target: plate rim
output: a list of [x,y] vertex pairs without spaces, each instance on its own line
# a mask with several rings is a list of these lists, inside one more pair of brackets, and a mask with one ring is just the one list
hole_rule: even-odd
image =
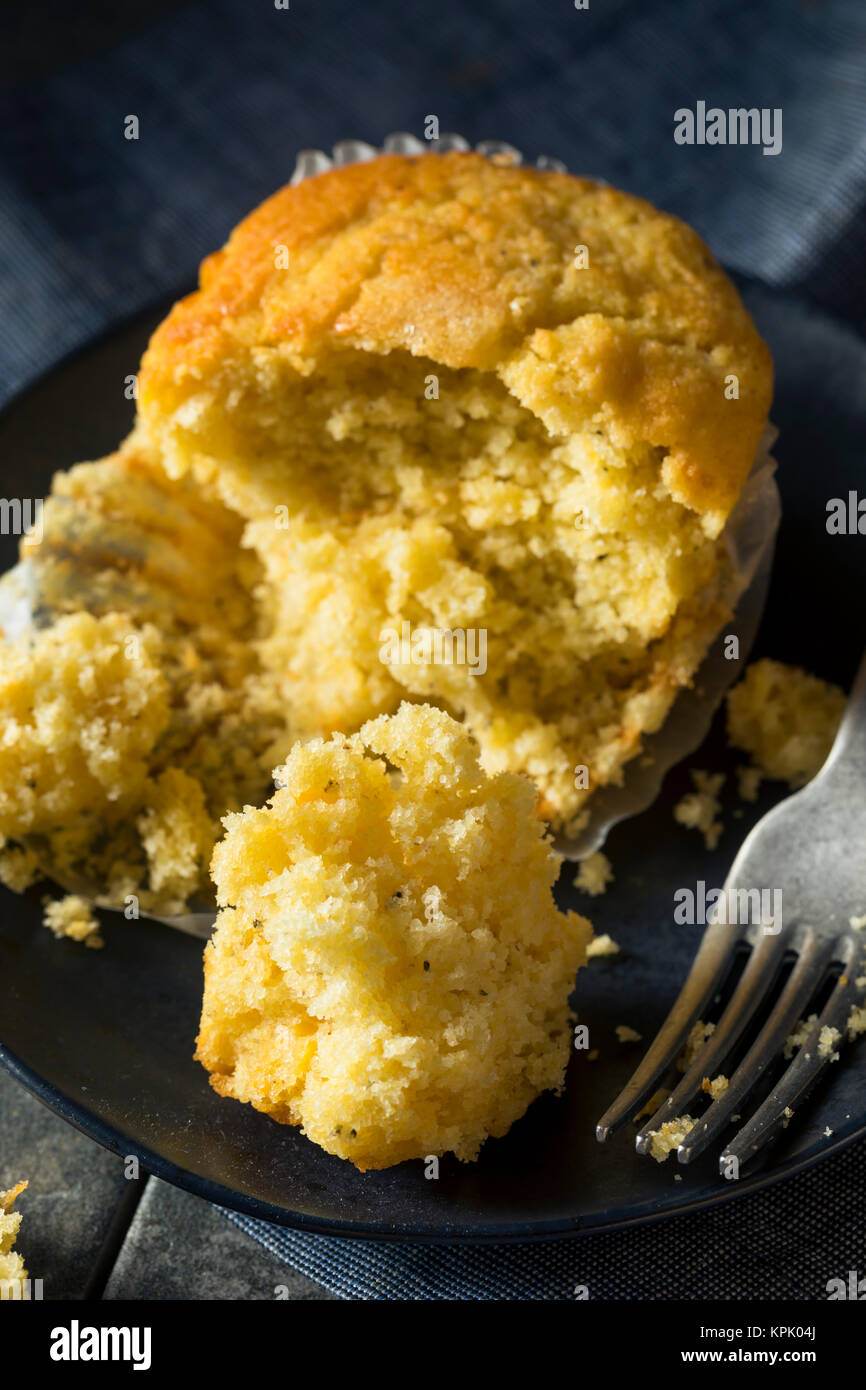
[[733,1183],[721,1183],[718,1189],[675,1205],[663,1205],[611,1220],[587,1222],[582,1219],[528,1222],[516,1226],[476,1227],[385,1226],[375,1223],[337,1220],[306,1215],[225,1186],[179,1165],[139,1143],[40,1076],[0,1042],[0,1066],[39,1101],[65,1121],[116,1156],[137,1156],[146,1173],[229,1211],[286,1229],[335,1238],[455,1245],[462,1244],[494,1245],[541,1242],[602,1234],[647,1226],[672,1217],[692,1215],[721,1206],[802,1173],[866,1136],[866,1113],[852,1127],[824,1145],[818,1145],[776,1167],[761,1169]]

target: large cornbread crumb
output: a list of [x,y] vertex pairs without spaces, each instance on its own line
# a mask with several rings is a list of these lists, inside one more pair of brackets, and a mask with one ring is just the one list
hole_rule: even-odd
[[[526,771],[537,784],[540,813],[558,828],[577,828],[595,788],[618,780],[646,734],[660,726],[729,610],[729,575],[721,530],[758,451],[772,389],[769,356],[731,285],[693,231],[637,199],[571,176],[496,165],[470,153],[414,158],[391,155],[327,173],[276,193],[203,265],[200,290],[177,305],[152,340],[141,368],[138,433],[176,479],[188,476],[246,523],[244,541],[263,567],[262,607],[269,626],[257,651],[292,719],[279,756],[297,736],[323,736],[395,710],[404,698],[437,704],[465,723],[479,743],[484,769]],[[414,659],[394,638],[405,631],[423,638],[439,633],[484,650],[483,661]],[[739,379],[739,398],[725,396],[730,373]],[[574,257],[579,244],[589,248],[588,265]]]
[[820,1031],[818,1041],[818,1055],[826,1060],[838,1061],[840,1055],[836,1048],[841,1039],[842,1035],[840,1031],[834,1027],[825,1025]]
[[484,774],[469,734],[446,714],[428,706],[404,704],[394,716],[372,720],[356,735],[297,745],[276,775],[279,788],[267,806],[226,817],[227,834],[214,853],[213,871],[222,910],[205,955],[205,991],[197,1054],[219,1093],[249,1102],[283,1122],[298,1124],[312,1141],[365,1169],[448,1152],[470,1161],[488,1135],[502,1136],[541,1091],[561,1088],[570,1047],[568,998],[592,931],[585,919],[556,910],[551,891],[559,867],[535,815],[533,787],[523,776]]
[[659,1163],[664,1162],[672,1151],[676,1150],[696,1123],[695,1119],[687,1115],[683,1115],[666,1122],[656,1131],[650,1131],[648,1152]]
[[22,1217],[12,1209],[17,1196],[29,1185],[25,1180],[13,1188],[4,1192],[0,1192],[0,1298],[5,1297],[5,1287],[12,1281],[16,1282],[9,1287],[8,1296],[14,1298],[17,1291],[16,1286],[27,1278],[27,1273],[22,1256],[13,1249]]
[[0,879],[19,892],[42,873],[117,907],[133,892],[144,910],[182,911],[190,899],[210,895],[208,865],[223,813],[268,793],[276,734],[285,737],[286,719],[267,683],[260,680],[253,644],[256,622],[252,592],[259,577],[258,566],[240,547],[240,523],[223,506],[203,499],[190,484],[172,482],[144,449],[128,443],[118,454],[55,476],[53,494],[44,504],[42,545],[23,548],[34,571],[38,617],[52,620],[0,643],[0,707],[4,719],[0,751]]
[[100,948],[104,944],[100,934],[100,923],[93,913],[90,904],[78,895],[67,895],[63,899],[46,902],[43,917],[44,925],[50,929],[56,938],[64,937],[84,944],[92,948]]
[[[798,668],[764,658],[749,666],[743,680],[727,694],[728,738],[734,746],[750,754],[755,768],[766,777],[787,781],[792,787],[799,787],[815,776],[827,758],[845,709],[846,697],[841,689]],[[757,792],[757,783],[753,778],[747,785],[749,791]]]

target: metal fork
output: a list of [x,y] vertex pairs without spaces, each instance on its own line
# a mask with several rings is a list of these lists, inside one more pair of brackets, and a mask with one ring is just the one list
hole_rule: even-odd
[[[634,1075],[597,1126],[597,1138],[603,1143],[635,1115],[660,1082],[729,975],[736,955],[746,946],[748,960],[721,1018],[675,1089],[636,1136],[637,1152],[649,1152],[652,1133],[667,1121],[685,1115],[706,1078],[714,1078],[756,1017],[791,956],[794,965],[762,1028],[721,1095],[716,1098],[678,1145],[677,1156],[682,1165],[695,1160],[739,1114],[769,1066],[782,1056],[786,1041],[836,967],[840,972],[825,1005],[781,1077],[747,1123],[725,1145],[718,1164],[723,1175],[735,1172],[786,1126],[844,1042],[852,1009],[866,1000],[866,930],[854,930],[850,921],[866,913],[866,660],[864,656],[832,751],[819,774],[808,785],[769,811],[746,837],[725,883],[725,903],[745,901],[731,894],[760,887],[781,890],[782,921],[750,922],[745,928],[714,921],[707,929],[682,991]],[[820,1035],[827,1026],[842,1034],[837,1044],[827,1046],[832,1035]]]

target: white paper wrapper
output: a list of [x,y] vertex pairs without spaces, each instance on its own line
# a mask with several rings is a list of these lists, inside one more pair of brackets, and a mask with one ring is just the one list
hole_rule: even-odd
[[[622,785],[600,788],[588,802],[589,818],[583,831],[574,839],[557,838],[555,848],[567,859],[582,859],[601,847],[614,824],[647,808],[654,801],[667,770],[699,746],[727,689],[741,672],[758,627],[765,602],[781,508],[774,476],[775,463],[769,451],[776,432],[771,428],[766,432],[750,475],[723,533],[731,563],[728,597],[736,612],[723,631],[738,635],[740,661],[726,660],[717,641],[697,671],[693,686],[680,692],[662,729],[644,739],[641,753],[626,766]],[[339,142],[330,155],[321,150],[303,150],[297,157],[292,185],[337,166],[371,159],[383,152],[428,155],[472,148],[462,136],[449,134],[428,142],[406,133],[388,135],[380,149],[357,139]],[[37,572],[31,559],[21,563],[0,579],[0,626],[10,638],[35,625],[42,626],[52,621],[52,613],[40,601]],[[213,912],[195,912],[173,917],[144,914],[188,933],[208,937],[213,923]],[[475,146],[476,152],[500,163],[522,164],[522,152],[502,141],[486,141]],[[98,902],[98,893],[92,886],[78,882],[60,884],[66,891],[77,892]],[[561,161],[542,156],[536,160],[536,168],[566,170]]]

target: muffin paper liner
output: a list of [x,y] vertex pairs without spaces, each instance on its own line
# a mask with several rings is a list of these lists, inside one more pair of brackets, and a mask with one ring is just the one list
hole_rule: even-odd
[[[599,788],[588,802],[586,824],[574,838],[554,837],[554,848],[567,860],[580,860],[602,847],[613,825],[650,807],[667,772],[702,743],[724,695],[741,672],[756,635],[765,604],[781,510],[778,490],[774,479],[775,463],[770,450],[777,433],[771,425],[765,432],[749,476],[722,532],[729,562],[723,596],[734,613],[720,631],[739,638],[739,660],[726,659],[718,632],[690,685],[679,692],[660,730],[642,740],[640,752],[625,766],[621,783]],[[300,151],[291,181],[293,185],[335,167],[371,159],[384,152],[432,156],[451,151],[468,151],[473,147],[459,134],[444,134],[436,141],[426,141],[404,131],[390,134],[379,149],[361,140],[344,140],[335,145],[330,156],[320,149]],[[39,603],[37,572],[29,557],[0,578],[0,627],[8,638],[51,621],[51,615]],[[214,921],[213,910],[166,916],[142,910],[140,914],[200,937],[209,937]],[[476,152],[500,164],[518,165],[524,162],[522,152],[506,142],[488,140],[474,146]],[[93,885],[52,876],[65,891],[78,893],[99,906],[105,906]],[[565,172],[567,167],[557,159],[540,156],[534,167]]]

